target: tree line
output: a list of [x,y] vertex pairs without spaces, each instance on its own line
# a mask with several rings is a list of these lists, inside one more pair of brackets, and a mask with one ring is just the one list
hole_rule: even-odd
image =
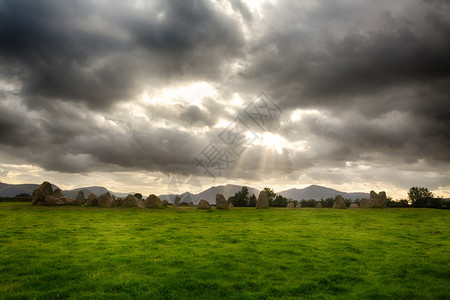
[[[427,208],[450,209],[450,200],[437,197],[425,187],[411,187],[408,192],[408,199],[403,199],[395,201],[391,197],[387,197],[387,207],[402,207]],[[284,197],[280,194],[276,194],[273,189],[266,187],[262,190],[268,195],[269,203],[270,207],[286,207],[290,201],[296,205],[300,202],[302,207],[315,207],[319,202],[324,208],[333,207],[334,199],[333,197],[326,198],[318,200],[312,199],[308,199],[296,200]],[[228,203],[232,203],[236,207],[256,207],[257,198],[255,194],[250,195],[247,187],[243,186],[241,190],[236,193],[232,196],[228,198]],[[20,193],[13,197],[0,197],[0,202],[31,202],[31,195],[26,193]],[[360,204],[360,199],[343,199],[348,207],[352,203]],[[139,192],[133,195],[141,200],[143,196]]]
[[31,200],[32,196],[30,194],[26,193],[20,193],[13,197],[0,197],[0,202],[31,202]]
[[[404,207],[427,208],[450,209],[450,201],[441,197],[435,197],[431,191],[424,187],[411,187],[408,192],[408,199],[403,199],[395,201],[391,197],[387,197],[386,207]],[[319,202],[324,208],[329,208],[333,207],[334,201],[334,197],[324,198],[319,200],[313,199],[308,199],[296,200],[284,197],[280,194],[276,194],[273,189],[266,187],[262,190],[267,194],[269,201],[269,205],[272,207],[286,207],[290,201],[296,205],[300,203],[302,207],[315,207]],[[243,186],[241,190],[236,193],[232,196],[228,198],[228,203],[232,203],[234,207],[255,207],[257,201],[257,197],[254,194],[250,195],[247,187]],[[353,203],[360,204],[360,199],[344,199],[347,206]]]

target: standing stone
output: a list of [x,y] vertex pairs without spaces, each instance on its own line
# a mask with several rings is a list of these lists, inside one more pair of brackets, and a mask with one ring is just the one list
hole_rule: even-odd
[[296,209],[300,209],[302,207],[301,202],[300,203],[299,201],[295,207]]
[[162,200],[163,207],[167,207],[168,205],[168,201],[164,199],[165,200]]
[[99,205],[98,202],[97,196],[93,193],[90,193],[87,200],[86,204],[89,206],[97,206]]
[[45,197],[48,196],[53,195],[53,191],[52,186],[49,182],[45,181],[36,189],[32,192],[32,205],[45,205]]
[[384,191],[380,191],[378,195],[380,203],[382,207],[386,207],[387,205],[387,200],[386,193]]
[[154,194],[150,194],[146,199],[144,203],[146,208],[153,208],[158,209],[163,208],[163,204],[161,200],[155,195]]
[[44,197],[44,201],[42,201],[36,204],[36,205],[53,206],[59,206],[67,204],[60,198],[52,194],[53,195],[47,195]]
[[194,207],[194,203],[192,201],[188,203],[188,207]]
[[56,188],[54,192],[53,191],[53,195],[59,198],[63,198],[64,197],[63,194],[62,190],[60,188]]
[[115,201],[114,199],[109,192],[105,192],[107,193],[104,193],[97,198],[98,204],[101,207],[113,207],[115,203]]
[[129,194],[125,199],[122,199],[121,204],[121,206],[126,207],[140,207],[139,204],[139,202],[142,202],[133,195]]
[[267,193],[263,191],[262,190],[259,194],[257,202],[255,208],[260,209],[265,209],[269,208],[269,202]]
[[223,194],[216,194],[216,207],[219,209],[229,209],[229,207],[225,198]]
[[54,193],[52,186],[49,182],[43,182],[38,188],[33,191],[32,196],[32,205],[58,206],[63,205],[76,205],[78,204],[76,200],[72,198],[64,198],[61,190],[57,188]]
[[231,209],[235,207],[234,206],[231,202],[229,205],[230,210]]
[[360,200],[360,208],[370,208],[369,205],[369,199],[366,199],[364,198]]
[[293,202],[289,202],[287,205],[287,208],[291,209],[295,207],[294,203]]
[[345,205],[345,201],[341,195],[337,195],[335,198],[334,205],[333,203],[333,208],[338,209],[343,209],[347,208],[346,203]]
[[80,203],[75,199],[73,198],[61,197],[63,198],[58,198],[60,199],[65,203],[60,205],[72,205],[79,206],[82,204]]
[[373,191],[371,191],[370,194],[370,198],[368,204],[368,208],[381,208],[386,207],[386,196],[385,192],[380,192],[380,195]]
[[320,202],[314,207],[318,208],[322,208],[322,204]]
[[80,205],[84,205],[86,202],[85,195],[84,197],[84,193],[81,189],[77,194],[76,199],[79,204]]
[[211,210],[211,206],[210,206],[209,202],[203,199],[201,200],[200,200],[197,206],[197,209],[200,209]]
[[353,203],[348,207],[351,208],[359,208],[359,205],[357,203]]
[[368,203],[369,208],[381,208],[381,205],[379,201],[379,197],[377,193],[376,192],[372,190],[371,192],[370,190],[370,194],[369,205]]
[[174,200],[174,206],[178,206],[181,200],[179,196],[176,196]]

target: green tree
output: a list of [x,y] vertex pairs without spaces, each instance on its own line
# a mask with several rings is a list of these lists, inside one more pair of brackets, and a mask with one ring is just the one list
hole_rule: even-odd
[[251,207],[255,207],[257,202],[257,198],[256,198],[255,194],[252,194],[249,198],[248,206]]
[[320,201],[321,202],[323,207],[329,207],[329,208],[333,207],[333,206],[335,199],[333,197],[329,197],[325,199],[322,198]]
[[141,193],[135,193],[134,196],[135,197],[139,200],[142,200],[143,196]]
[[302,207],[315,207],[317,203],[318,202],[314,199],[310,199],[308,200],[302,199],[301,202]]
[[31,197],[31,195],[27,193],[20,193],[15,196],[16,197],[23,197],[23,198],[27,197]]
[[411,187],[408,193],[409,200],[411,201],[411,205],[414,207],[426,207],[428,202],[433,198],[433,193],[426,188],[422,187]]
[[344,199],[344,201],[347,207],[348,207],[354,202],[350,199]]
[[276,196],[276,194],[273,189],[269,188],[270,187],[266,187],[261,191],[263,191],[267,194],[269,202],[269,205],[272,206],[272,203],[274,199]]
[[284,197],[281,195],[277,195],[273,200],[270,206],[275,207],[286,207],[288,203],[288,199]]
[[174,205],[177,206],[179,205],[181,200],[179,196],[176,196],[174,200]]
[[248,206],[249,199],[249,195],[248,188],[244,186],[239,192],[235,193],[234,197],[234,201],[233,206],[238,207],[243,207]]
[[444,197],[438,197],[436,198],[432,198],[428,199],[427,204],[426,202],[426,207],[429,208],[436,208],[441,209],[439,208],[444,208],[446,207],[445,202],[443,198]]

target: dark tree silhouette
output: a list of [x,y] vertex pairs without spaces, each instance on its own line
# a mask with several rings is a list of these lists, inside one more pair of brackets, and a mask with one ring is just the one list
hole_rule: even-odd
[[427,203],[433,198],[433,193],[426,188],[422,187],[411,187],[408,193],[409,200],[411,201],[411,205],[414,207],[427,207]]

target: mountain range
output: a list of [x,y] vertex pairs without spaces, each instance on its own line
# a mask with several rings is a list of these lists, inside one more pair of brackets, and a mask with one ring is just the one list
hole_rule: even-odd
[[[344,198],[353,200],[370,197],[369,193],[356,192],[352,193],[348,193],[325,187],[316,185],[312,185],[302,189],[294,188],[276,193],[295,200],[310,199],[319,200],[323,198],[335,197],[336,195],[340,195]],[[157,196],[162,200],[167,200],[172,204],[176,196],[179,196],[182,202],[197,204],[202,198],[214,205],[216,194],[223,194],[227,198],[234,195],[237,192],[242,189],[242,186],[229,184],[227,185],[213,186],[199,193],[195,194],[188,192],[180,194],[165,194]],[[33,190],[40,186],[37,184],[17,184],[19,185],[0,183],[0,196],[7,197],[13,197],[18,194],[23,193],[32,194]],[[82,190],[86,196],[91,192],[98,195],[109,192],[117,197],[125,197],[128,193],[121,193],[113,192],[101,186],[91,186],[68,190],[62,190],[65,197],[76,198],[78,191]],[[250,195],[254,194],[258,197],[260,190],[251,187],[247,187]],[[55,190],[58,187],[53,184]]]
[[341,195],[343,198],[355,200],[355,199],[370,198],[370,194],[368,193],[358,192],[348,193],[325,187],[316,185],[312,185],[305,188],[301,189],[294,188],[276,193],[281,195],[287,198],[291,198],[295,200],[299,200],[306,199],[304,200],[312,199],[319,200],[323,198],[335,197],[337,195]]
[[[179,195],[175,194],[167,194],[157,196],[162,200],[166,200],[172,203],[176,196],[180,196],[180,202],[185,202],[187,203],[192,202],[196,204],[202,199],[204,199],[211,203],[215,203],[215,198],[216,194],[223,194],[225,197],[227,199],[242,189],[242,186],[229,184],[227,185],[213,186],[197,194],[193,194],[189,192],[184,193]],[[247,187],[250,195],[254,194],[258,197],[259,190],[251,187]]]
[[[8,184],[0,182],[0,197],[13,197],[17,195],[22,193],[31,195],[34,190],[40,186],[37,184]],[[69,190],[63,190],[64,197],[75,198],[79,190],[83,190],[86,197],[92,192],[97,195],[100,195],[106,192],[110,192],[118,197],[125,197],[128,193],[121,193],[113,192],[109,190],[104,187],[96,186],[89,186],[91,187],[86,187]],[[52,184],[54,190],[59,187]]]

